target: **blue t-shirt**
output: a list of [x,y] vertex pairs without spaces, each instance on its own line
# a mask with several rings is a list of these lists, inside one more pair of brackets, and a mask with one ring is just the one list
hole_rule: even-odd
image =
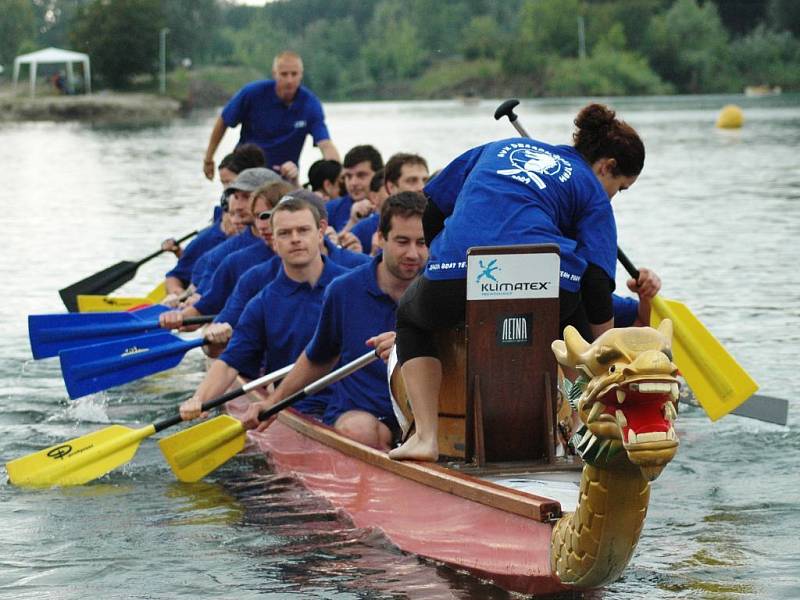
[[[314,333],[319,316],[325,290],[334,279],[345,272],[342,268],[325,259],[322,274],[313,288],[307,283],[299,283],[289,278],[281,267],[273,281],[248,303],[220,360],[251,378],[263,367],[267,374],[295,362]],[[301,412],[321,416],[334,392],[331,386],[299,402],[294,406]]]
[[612,294],[613,309],[614,315],[614,327],[630,327],[634,325],[638,317],[639,302],[636,298],[619,296],[616,294]]
[[378,229],[380,218],[378,213],[372,213],[354,226],[350,231],[360,240],[362,247],[362,251],[366,254],[370,254],[372,250],[372,238]]
[[331,242],[329,238],[325,237],[324,242],[328,257],[335,263],[348,269],[357,267],[370,261],[370,257],[366,254],[354,252],[344,248],[342,248]]
[[[377,280],[377,266],[383,258],[379,255],[363,265],[336,279],[326,290],[320,318],[312,339],[305,348],[307,357],[314,363],[326,362],[339,354],[340,358],[338,365],[349,363],[370,350],[365,340],[378,334],[395,329],[397,304],[379,288]],[[378,360],[340,380],[336,401],[330,405],[325,415],[325,422],[332,425],[341,413],[354,409],[366,411],[393,426],[396,422],[392,408],[388,389],[386,363]]]
[[261,147],[265,154],[268,167],[282,164],[286,161],[291,161],[297,164],[307,135],[312,135],[315,145],[322,141],[331,138],[325,124],[323,109],[320,102],[313,93],[303,86],[299,87],[293,100],[288,107],[275,93],[275,82],[271,80],[262,80],[248,83],[227,103],[220,116],[227,127],[234,127],[242,123],[239,144],[254,143]]
[[240,233],[231,237],[202,256],[202,260],[198,262],[192,275],[192,280],[201,295],[204,295],[210,291],[211,281],[216,270],[223,260],[229,255],[239,250],[255,244],[264,244],[263,239],[253,233],[252,229],[249,225]]
[[192,274],[192,270],[198,259],[204,254],[225,240],[226,236],[218,222],[200,231],[196,237],[187,246],[184,250],[175,267],[166,273],[165,277],[174,277],[178,279],[186,286],[191,282]]
[[444,228],[433,240],[425,275],[430,279],[457,279],[466,277],[466,250],[473,246],[510,245],[532,243],[554,243],[559,244],[561,256],[561,287],[572,292],[580,290],[580,280],[589,262],[601,267],[613,281],[616,267],[616,225],[608,196],[586,160],[572,146],[555,146],[525,138],[510,138],[471,149],[453,161],[425,186],[425,193],[447,217]]
[[267,261],[275,256],[274,251],[265,243],[257,244],[252,244],[225,257],[214,273],[208,291],[194,304],[194,308],[204,315],[217,314],[224,306],[242,274],[252,267]]
[[332,226],[338,233],[347,223],[350,217],[350,212],[352,207],[353,201],[350,195],[346,195],[330,200],[326,203],[325,207],[328,214],[328,224]]
[[226,302],[223,309],[218,314],[213,322],[226,322],[235,328],[248,302],[269,284],[279,272],[282,263],[280,257],[276,256],[266,262],[253,267],[244,273],[236,284],[232,293]]

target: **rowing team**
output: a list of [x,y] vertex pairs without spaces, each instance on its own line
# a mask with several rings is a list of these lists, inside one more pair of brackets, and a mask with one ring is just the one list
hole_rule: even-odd
[[[422,224],[427,202],[423,190],[429,176],[427,161],[415,154],[399,153],[384,163],[379,152],[371,145],[356,146],[347,153],[342,164],[321,159],[309,169],[310,190],[299,188],[296,165],[283,164],[280,175],[264,167],[264,157],[259,148],[246,144],[220,161],[219,174],[225,190],[213,224],[201,232],[183,251],[170,239],[163,246],[179,255],[177,266],[166,274],[167,302],[176,308],[159,316],[164,328],[183,328],[184,318],[205,315],[217,315],[204,332],[206,352],[215,359],[193,397],[182,404],[180,414],[186,421],[201,416],[201,404],[225,392],[239,376],[251,380],[294,363],[294,367],[277,387],[268,389],[265,400],[251,404],[240,417],[246,428],[264,428],[257,414],[335,369],[360,357],[369,346],[386,362],[395,341],[396,311],[400,297],[423,270],[429,255]],[[365,444],[388,452],[402,436],[390,399],[385,362],[376,361],[329,387],[304,398],[294,408]],[[660,280],[653,272],[643,268],[638,282],[630,279],[629,286],[641,299],[614,297],[617,326],[649,323],[649,301],[660,289]]]

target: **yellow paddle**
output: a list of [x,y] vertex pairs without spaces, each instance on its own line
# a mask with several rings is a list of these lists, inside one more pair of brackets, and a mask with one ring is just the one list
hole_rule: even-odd
[[156,304],[165,298],[166,294],[165,284],[162,282],[157,286],[145,297],[118,297],[106,295],[77,295],[78,312],[94,312],[125,311],[135,307],[147,304]]
[[[80,485],[98,478],[131,460],[135,454],[141,441],[158,432],[182,422],[179,414],[162,421],[137,429],[116,425],[52,446],[30,455],[6,463],[10,483],[20,486],[39,487]],[[253,381],[206,403],[202,407],[204,411],[218,406],[255,388],[267,385],[284,377],[294,365],[290,365]]]
[[[651,300],[651,326],[656,327],[664,319],[671,319],[674,328],[673,359],[703,408],[713,422],[732,411],[747,400],[758,388],[757,384],[720,343],[683,303],[657,296]],[[622,250],[618,248],[618,259],[632,277],[638,280],[639,272]]]
[[[246,430],[240,421],[227,415],[222,415],[167,437],[160,440],[159,445],[164,456],[178,479],[184,482],[196,482],[219,467],[242,450],[246,440]],[[258,417],[260,421],[264,421],[306,397],[313,394],[374,361],[378,356],[373,352],[369,352],[319,379],[260,413]]]

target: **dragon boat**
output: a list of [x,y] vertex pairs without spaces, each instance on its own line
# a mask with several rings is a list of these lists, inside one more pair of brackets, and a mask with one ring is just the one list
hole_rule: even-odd
[[[541,595],[602,587],[617,579],[630,561],[643,528],[651,484],[675,455],[679,443],[674,431],[679,385],[671,355],[672,324],[666,319],[656,328],[611,329],[590,344],[571,328],[558,340],[559,247],[551,245],[475,248],[469,252],[466,320],[463,327],[438,337],[445,375],[440,396],[439,463],[396,461],[290,409],[283,412],[267,430],[249,436],[277,473],[293,474],[312,492],[325,498],[360,527],[380,530],[399,549],[466,571],[512,592]],[[399,369],[388,369],[399,420],[408,425],[408,403]],[[559,366],[576,377],[559,379]],[[571,432],[573,414],[580,421]]]

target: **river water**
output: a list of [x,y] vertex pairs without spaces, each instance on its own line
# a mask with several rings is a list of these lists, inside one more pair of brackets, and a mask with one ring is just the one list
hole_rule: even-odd
[[[681,451],[653,487],[650,510],[639,547],[624,577],[592,598],[800,598],[800,475],[800,414],[796,362],[800,345],[800,286],[794,273],[800,254],[800,97],[786,95],[774,98],[706,97],[615,99],[611,104],[643,135],[649,156],[637,185],[614,199],[621,246],[636,264],[655,268],[664,281],[663,295],[684,301],[761,384],[761,392],[791,400],[788,427],[731,416],[712,424],[700,409],[684,407],[678,423]],[[0,598],[27,598],[505,598],[503,591],[466,575],[398,552],[376,532],[359,530],[290,479],[272,474],[259,456],[235,459],[201,484],[177,484],[152,440],[145,440],[132,463],[93,483],[79,488],[29,491],[0,483]],[[0,161],[6,173],[0,192],[3,250],[0,256],[0,463],[117,422],[136,428],[163,417],[201,381],[202,357],[191,351],[178,369],[74,402],[68,401],[56,359],[32,362],[27,340],[26,314],[62,311],[56,290],[120,260],[136,260],[154,251],[165,236],[177,237],[205,224],[220,190],[201,176],[201,159],[215,114],[207,112],[159,125],[125,127],[53,122],[0,124]],[[498,101],[482,101],[469,107],[456,102],[348,103],[325,105],[332,137],[342,151],[358,143],[373,143],[387,156],[399,150],[424,154],[433,170],[473,145],[513,134],[510,124],[491,118]],[[573,116],[584,100],[525,101],[516,111],[532,136],[568,144]],[[155,284],[173,261],[163,257],[144,265],[120,293],[143,294]],[[740,131],[719,131],[713,126],[720,107],[731,101],[743,107],[747,123]],[[318,154],[308,146],[301,163],[303,173]],[[229,132],[218,155],[232,148],[236,136]]]

